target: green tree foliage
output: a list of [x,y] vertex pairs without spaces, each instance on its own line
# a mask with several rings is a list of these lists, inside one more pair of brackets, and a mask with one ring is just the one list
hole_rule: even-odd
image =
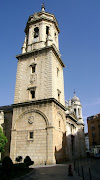
[[8,141],[6,136],[4,134],[1,128],[0,129],[0,152],[3,152],[4,150],[5,145]]

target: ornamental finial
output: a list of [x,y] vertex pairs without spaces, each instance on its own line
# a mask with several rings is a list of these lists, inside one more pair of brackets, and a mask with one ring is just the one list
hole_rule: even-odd
[[76,96],[75,89],[74,90],[74,96]]
[[42,10],[43,13],[45,11],[45,7],[44,2],[43,2],[41,10]]

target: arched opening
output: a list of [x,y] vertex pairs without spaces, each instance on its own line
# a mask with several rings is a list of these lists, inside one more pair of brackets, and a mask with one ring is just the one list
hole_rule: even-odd
[[39,28],[37,27],[35,28],[34,29],[34,38],[40,37],[39,36]]

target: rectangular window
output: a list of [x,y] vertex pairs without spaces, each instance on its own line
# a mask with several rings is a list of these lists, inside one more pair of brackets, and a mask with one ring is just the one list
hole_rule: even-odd
[[37,38],[39,35],[39,28],[37,27],[35,28],[34,29],[34,38]]
[[74,109],[74,112],[76,116],[76,109]]
[[91,130],[94,130],[95,128],[94,124],[91,124]]
[[60,103],[60,98],[61,92],[58,88],[57,90],[58,96],[58,100]]
[[31,97],[32,99],[35,98],[35,90],[31,90]]
[[58,101],[60,101],[60,93],[58,91]]
[[57,68],[57,78],[59,75],[59,68]]
[[59,122],[59,129],[60,127],[60,120]]
[[28,132],[28,140],[33,140],[34,136],[34,135],[33,131],[29,131],[31,132]]
[[36,98],[36,87],[30,87],[26,89],[29,91],[29,98],[30,100]]
[[32,66],[32,73],[36,72],[35,71],[35,66]]
[[33,139],[33,132],[30,132],[30,137],[28,138]]
[[96,136],[94,131],[93,133],[92,131],[92,137],[95,137]]
[[46,26],[46,34],[49,35],[49,28],[50,27]]

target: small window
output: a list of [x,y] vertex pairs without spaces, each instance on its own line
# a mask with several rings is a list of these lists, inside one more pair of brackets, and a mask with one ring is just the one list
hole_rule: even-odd
[[29,98],[30,100],[35,98],[36,94],[36,87],[32,87],[27,89],[29,92]]
[[80,109],[78,107],[78,113],[80,116]]
[[61,92],[58,92],[58,100],[60,103],[60,96]]
[[34,73],[36,68],[36,66],[32,66],[32,73]]
[[59,129],[61,127],[60,120],[59,122]]
[[58,91],[58,101],[60,101],[60,93]]
[[35,90],[31,90],[31,95],[32,99],[35,98]]
[[34,29],[34,38],[37,38],[39,35],[39,28],[37,27],[35,28]]
[[74,109],[74,112],[76,116],[76,109]]
[[46,34],[49,35],[49,28],[50,27],[46,26]]
[[91,130],[94,130],[95,128],[94,124],[91,124]]
[[92,131],[92,137],[95,137],[96,136],[94,131],[93,133]]
[[57,39],[57,35],[56,32],[54,33],[55,41]]
[[71,134],[73,130],[72,125],[71,124]]
[[34,136],[34,135],[33,131],[29,131],[31,132],[28,132],[28,140],[33,140]]
[[57,78],[59,75],[59,68],[57,68]]
[[30,137],[28,138],[33,139],[33,132],[30,132]]
[[60,98],[61,92],[58,88],[57,90],[58,94],[58,100],[60,103]]

